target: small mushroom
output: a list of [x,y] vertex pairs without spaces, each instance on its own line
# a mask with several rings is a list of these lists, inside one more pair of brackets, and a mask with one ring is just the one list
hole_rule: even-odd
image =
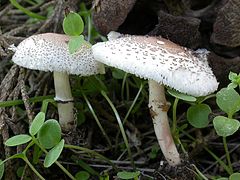
[[[122,35],[116,34],[119,38],[110,40],[106,42],[101,42],[92,46],[94,56],[96,60],[110,66],[118,68],[129,73],[135,74],[135,75],[149,80],[149,103],[150,113],[152,117],[157,140],[166,159],[171,166],[175,166],[180,164],[180,157],[172,137],[169,125],[167,113],[169,106],[166,100],[164,90],[164,85],[165,85],[184,93],[195,96],[203,96],[215,91],[218,87],[218,83],[209,66],[207,60],[208,51],[204,50],[193,51],[178,45],[170,41],[160,37],[138,36]],[[114,37],[113,32],[112,31],[110,37]]]
[[15,53],[12,58],[13,62],[23,67],[30,69],[45,71],[49,71],[53,72],[54,77],[55,93],[55,99],[58,104],[59,122],[63,130],[67,132],[75,127],[74,109],[73,100],[69,80],[69,74],[74,74],[78,75],[85,76],[101,73],[104,73],[104,66],[100,63],[96,62],[93,57],[92,52],[90,47],[86,45],[82,45],[78,51],[73,54],[70,54],[68,48],[68,42],[70,39],[70,37],[66,35],[51,33],[45,33],[31,36],[22,41],[15,49]]

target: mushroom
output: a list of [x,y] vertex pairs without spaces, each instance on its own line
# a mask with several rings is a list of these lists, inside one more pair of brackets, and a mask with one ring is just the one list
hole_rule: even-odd
[[100,63],[96,62],[93,57],[91,49],[88,45],[84,44],[80,47],[78,51],[73,54],[70,54],[68,48],[68,44],[70,37],[66,35],[51,33],[45,33],[31,36],[22,41],[15,49],[15,53],[12,58],[13,62],[25,68],[38,70],[45,71],[53,71],[55,90],[55,99],[58,104],[59,122],[63,130],[67,132],[75,127],[74,108],[73,99],[70,86],[69,79],[69,74],[74,74],[78,75],[85,76],[101,73],[104,73],[104,66]]
[[218,83],[209,66],[207,60],[208,51],[202,49],[195,51],[182,47],[168,40],[159,37],[120,35],[121,34],[111,32],[110,37],[120,37],[115,39],[114,38],[106,42],[101,42],[94,45],[92,47],[93,54],[96,60],[105,64],[122,70],[135,75],[149,80],[149,103],[150,113],[153,120],[154,127],[158,142],[166,159],[171,166],[175,166],[181,163],[180,157],[172,137],[169,125],[167,113],[170,104],[166,101],[164,90],[164,85],[190,95],[197,96],[204,96],[216,90],[218,86]]

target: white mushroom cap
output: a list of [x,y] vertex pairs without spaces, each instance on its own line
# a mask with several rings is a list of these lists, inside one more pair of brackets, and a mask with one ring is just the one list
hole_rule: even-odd
[[203,96],[215,91],[218,87],[218,83],[207,61],[207,51],[203,50],[193,51],[182,47],[166,39],[157,37],[139,36],[132,36],[126,35],[117,39],[105,42],[98,43],[92,46],[93,54],[97,61],[99,61],[107,65],[118,68],[129,73],[131,73],[142,78],[154,80],[177,90],[183,93],[195,96]]
[[110,31],[107,35],[108,40],[113,40],[119,38],[123,36],[121,33],[113,31]]
[[17,46],[16,51],[12,58],[13,62],[21,66],[31,69],[46,71],[50,71],[65,72],[69,74],[76,74],[84,76],[96,74],[100,73],[104,73],[104,65],[98,62],[96,62],[92,54],[91,48],[86,46],[87,45],[82,45],[78,51],[74,54],[70,54],[68,47],[68,42],[70,39],[70,37],[66,35],[51,33],[47,33],[43,34],[34,35],[29,37],[24,40]]

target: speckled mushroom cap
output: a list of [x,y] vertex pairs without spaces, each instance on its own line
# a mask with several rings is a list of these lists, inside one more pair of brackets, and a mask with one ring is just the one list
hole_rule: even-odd
[[66,35],[51,33],[47,33],[41,34],[31,36],[22,41],[17,47],[13,56],[12,59],[13,62],[21,66],[31,69],[46,71],[66,72],[69,74],[75,74],[83,76],[91,75],[99,73],[104,73],[104,65],[96,61],[95,60],[92,54],[91,48],[84,45],[74,54],[70,54],[68,48],[67,44],[70,39],[70,37]]
[[183,93],[195,96],[203,96],[215,91],[218,87],[218,83],[209,66],[207,60],[208,51],[204,50],[192,51],[186,48],[184,48],[170,41],[163,38],[143,36],[134,36],[126,35],[119,38],[105,42],[98,43],[92,46],[93,54],[97,61],[99,61],[107,65],[118,68],[127,72],[146,79],[151,79],[175,89]]

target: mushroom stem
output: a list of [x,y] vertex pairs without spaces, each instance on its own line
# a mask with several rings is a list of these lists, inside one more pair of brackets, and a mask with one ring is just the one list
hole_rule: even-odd
[[59,118],[59,122],[63,131],[68,132],[74,128],[75,128],[74,110],[73,98],[72,96],[69,79],[69,75],[67,73],[57,72],[53,72],[54,76],[55,94],[55,100],[57,101]]
[[180,164],[180,157],[174,142],[170,129],[169,125],[167,112],[169,108],[168,102],[166,101],[165,94],[164,86],[160,84],[153,80],[149,80],[149,103],[150,113],[153,121],[155,133],[162,152],[170,166],[175,166],[179,164]]

